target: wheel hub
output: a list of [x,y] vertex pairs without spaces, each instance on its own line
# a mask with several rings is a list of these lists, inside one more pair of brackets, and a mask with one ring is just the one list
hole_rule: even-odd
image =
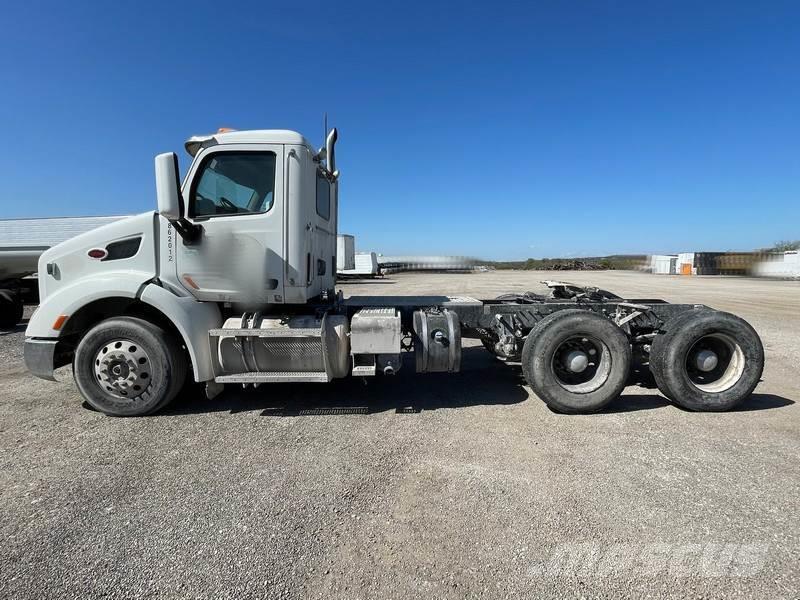
[[611,357],[607,346],[600,340],[590,336],[582,335],[572,335],[561,342],[555,350],[552,361],[553,372],[559,384],[571,393],[582,394],[590,393],[600,388],[608,378],[611,367]]
[[693,346],[686,357],[686,372],[690,381],[701,391],[709,393],[720,393],[733,387],[742,376],[745,366],[745,356],[741,347],[735,339],[723,333],[711,333],[700,338]]
[[120,399],[133,399],[142,394],[150,384],[150,361],[148,356],[138,344],[130,340],[118,339],[105,344],[98,352],[94,360],[95,373],[98,384],[107,394]]
[[589,359],[587,354],[580,350],[573,350],[566,354],[564,361],[564,365],[570,372],[577,373],[583,372],[589,366]]
[[698,352],[695,357],[695,364],[698,370],[705,372],[711,372],[718,366],[719,359],[716,353],[711,350],[705,349]]

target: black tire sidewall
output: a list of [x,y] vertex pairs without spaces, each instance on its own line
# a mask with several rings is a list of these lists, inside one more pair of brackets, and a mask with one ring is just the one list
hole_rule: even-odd
[[[751,325],[739,317],[725,312],[704,309],[687,313],[676,318],[673,323],[666,323],[666,332],[655,338],[651,352],[651,368],[660,390],[673,402],[687,409],[698,411],[723,411],[731,409],[751,394],[759,382],[763,371],[764,361],[764,351],[760,338]],[[738,381],[731,387],[721,392],[706,392],[695,386],[690,379],[685,364],[689,351],[700,338],[716,333],[725,334],[738,344],[744,355],[745,362],[743,371]]]
[[[173,383],[176,373],[174,355],[169,336],[160,328],[143,320],[131,317],[121,317],[104,321],[92,328],[82,339],[76,351],[73,364],[73,374],[77,385],[84,398],[94,408],[110,416],[139,416],[149,414],[157,410],[171,399],[170,395],[177,391]],[[103,390],[95,377],[94,362],[98,352],[105,344],[116,339],[128,339],[140,346],[148,356],[150,368],[149,372],[149,385],[145,392],[131,400],[123,400],[112,397]]]
[[[588,310],[565,310],[549,316],[540,322],[531,333],[523,348],[522,363],[525,377],[535,393],[549,406],[560,412],[569,413],[585,413],[600,410],[619,395],[625,387],[629,376],[631,353],[630,344],[626,336],[613,322]],[[556,349],[566,339],[577,335],[587,335],[598,339],[605,343],[611,355],[611,368],[606,381],[599,389],[583,394],[571,392],[560,384],[552,368],[552,360]]]

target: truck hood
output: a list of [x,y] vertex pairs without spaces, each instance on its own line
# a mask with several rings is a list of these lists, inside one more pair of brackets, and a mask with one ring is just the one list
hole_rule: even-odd
[[[156,273],[155,252],[155,223],[158,217],[153,210],[102,226],[60,243],[45,251],[41,256],[38,263],[40,298],[43,302],[45,297],[65,285],[70,284],[84,277],[101,277],[110,271],[129,270],[151,272],[153,277]],[[109,245],[119,241],[139,239],[139,245],[134,254],[114,259],[112,254],[104,258],[93,258],[88,254],[90,250],[96,249],[108,251]]]

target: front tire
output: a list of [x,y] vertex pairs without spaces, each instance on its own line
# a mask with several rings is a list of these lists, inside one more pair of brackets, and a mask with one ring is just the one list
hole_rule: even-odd
[[750,324],[735,315],[709,309],[697,309],[683,313],[665,324],[664,331],[654,338],[650,355],[650,368],[660,391],[675,403],[690,410],[701,411],[724,411],[733,408],[751,394],[760,380],[764,365],[764,351],[760,338]]
[[603,317],[587,310],[564,310],[553,314],[538,323],[526,340],[522,354],[522,367],[526,379],[535,393],[552,409],[565,413],[587,413],[599,410],[621,394],[628,379],[631,357],[631,348],[627,337],[614,323]]
[[186,379],[187,361],[178,341],[169,333],[157,326],[141,319],[132,317],[119,317],[103,321],[87,332],[78,345],[73,362],[74,377],[81,394],[92,407],[110,416],[142,416],[156,412],[168,404],[177,394]]

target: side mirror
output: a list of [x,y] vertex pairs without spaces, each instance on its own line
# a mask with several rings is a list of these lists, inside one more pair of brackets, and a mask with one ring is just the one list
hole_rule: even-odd
[[155,160],[155,173],[158,211],[160,215],[172,222],[182,219],[181,208],[181,196],[177,155],[172,152],[156,155]]

